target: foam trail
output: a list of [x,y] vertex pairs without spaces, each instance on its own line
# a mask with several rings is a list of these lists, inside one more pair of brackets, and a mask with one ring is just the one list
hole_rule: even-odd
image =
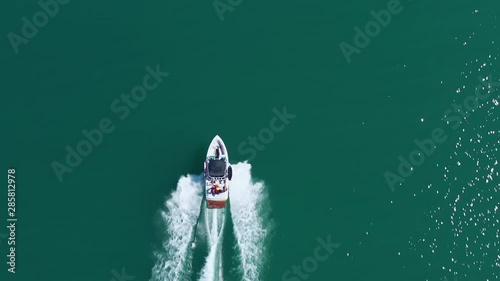
[[207,258],[204,266],[201,272],[200,281],[210,281],[217,280],[222,281],[222,263],[221,250],[225,220],[225,209],[205,209],[205,221],[206,229],[208,234],[209,254]]
[[251,165],[245,162],[233,165],[233,177],[230,186],[230,210],[234,228],[234,232],[240,257],[242,278],[247,281],[255,281],[262,280],[260,275],[262,266],[266,260],[265,251],[265,244],[272,225],[270,220],[267,217],[267,213],[265,209],[267,202],[264,183],[260,182],[253,182],[251,176]]
[[180,178],[176,190],[172,193],[171,198],[166,201],[164,208],[161,212],[162,223],[164,223],[166,239],[163,241],[161,250],[154,253],[157,259],[156,263],[152,270],[152,281],[175,280],[185,280],[191,269],[191,263],[192,255],[191,242],[193,241],[194,227],[196,225],[199,214],[203,188],[201,176],[188,175]]

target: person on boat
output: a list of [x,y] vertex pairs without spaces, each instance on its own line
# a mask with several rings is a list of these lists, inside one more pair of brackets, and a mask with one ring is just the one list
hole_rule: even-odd
[[210,188],[210,193],[213,195],[215,195],[219,193],[219,186],[215,183],[213,183],[211,190]]

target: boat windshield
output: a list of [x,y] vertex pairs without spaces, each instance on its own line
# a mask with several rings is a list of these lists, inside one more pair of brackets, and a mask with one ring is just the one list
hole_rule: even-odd
[[225,176],[226,164],[224,160],[220,160],[212,159],[214,160],[210,160],[208,166],[209,176],[212,177],[221,177]]

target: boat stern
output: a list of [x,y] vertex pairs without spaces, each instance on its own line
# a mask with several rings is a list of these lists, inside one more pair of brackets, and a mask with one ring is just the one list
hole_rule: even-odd
[[226,202],[228,201],[219,201],[207,200],[207,208],[212,209],[218,209],[225,208],[226,206]]

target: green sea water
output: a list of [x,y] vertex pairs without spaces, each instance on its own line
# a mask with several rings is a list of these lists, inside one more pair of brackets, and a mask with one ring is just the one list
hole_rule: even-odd
[[[226,210],[221,251],[224,281],[241,280],[255,268],[254,280],[497,280],[500,275],[498,151],[499,139],[498,81],[499,3],[463,1],[350,1],[222,1],[188,2],[156,1],[61,1],[44,8],[35,1],[6,1],[0,4],[2,40],[0,44],[1,117],[2,123],[0,211],[0,280],[95,281],[146,281],[164,277],[154,275],[155,265],[174,259],[170,248],[161,245],[173,237],[167,218],[181,217],[200,208],[194,192],[193,203],[172,213],[166,202],[187,203],[174,196],[182,189],[179,180],[201,174],[207,146],[215,135],[223,137],[232,163],[241,169],[240,178],[249,177],[254,181],[240,183],[236,203]],[[206,235],[197,232],[200,239],[182,265],[182,280],[199,280],[209,257]],[[9,272],[8,194],[7,169],[15,168],[15,273]],[[190,222],[207,219],[196,214],[176,224],[190,230]],[[83,157],[67,156],[84,140],[91,146],[80,145]],[[94,145],[86,137],[97,129],[104,133],[94,133]],[[126,100],[133,90],[139,100]],[[474,99],[476,87],[483,98]],[[415,164],[399,164],[412,158]]]

